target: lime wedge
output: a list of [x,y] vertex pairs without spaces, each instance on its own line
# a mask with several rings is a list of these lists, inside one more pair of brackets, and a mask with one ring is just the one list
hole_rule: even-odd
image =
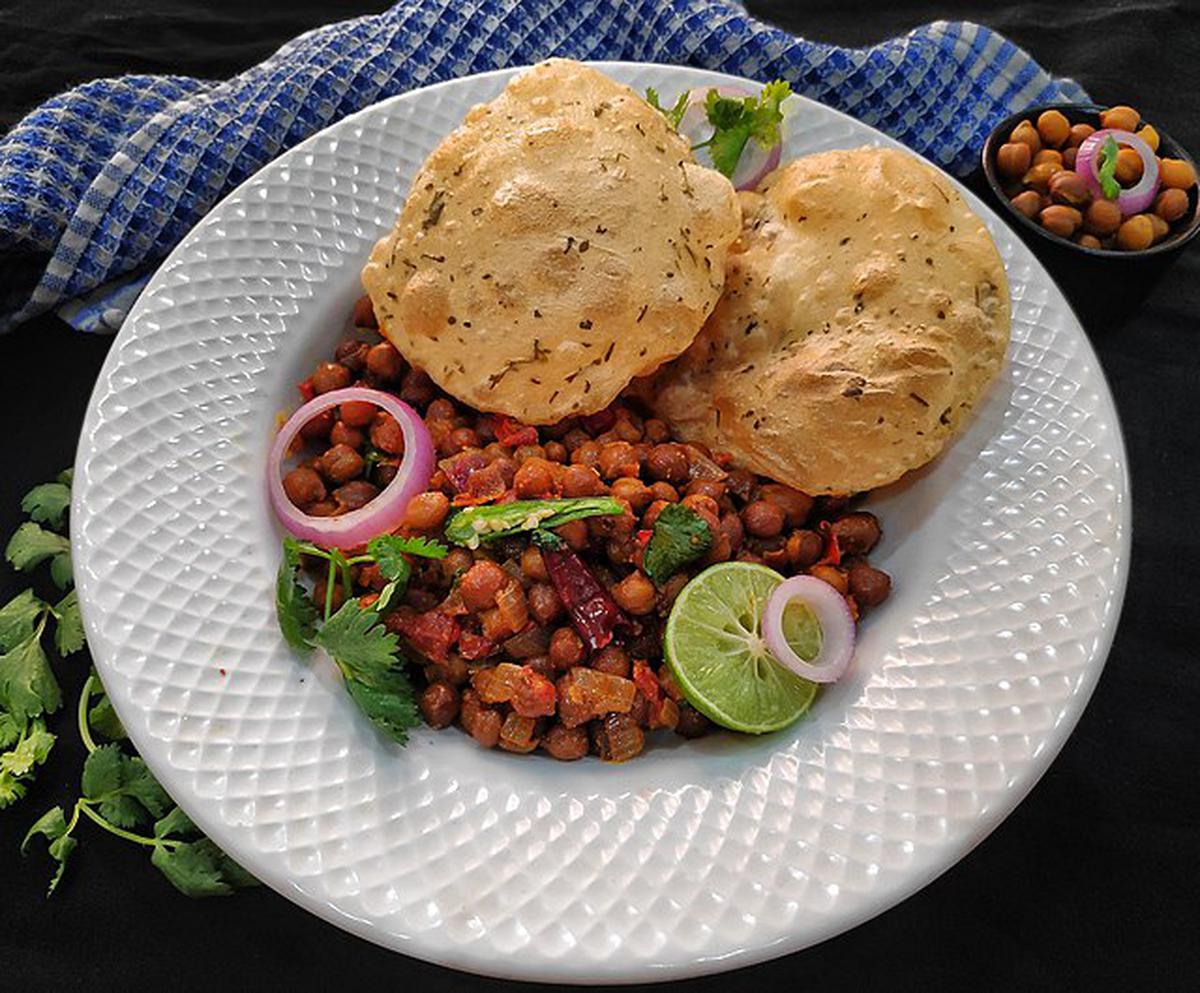
[[[792,673],[773,659],[761,634],[761,621],[768,597],[784,578],[772,569],[751,563],[729,562],[712,566],[692,579],[675,601],[664,633],[664,654],[667,665],[689,703],[719,725],[744,733],[766,733],[794,722],[810,707],[818,686]],[[809,608],[797,605],[786,610],[783,623],[788,641],[803,659],[814,659],[821,645],[821,631]]]

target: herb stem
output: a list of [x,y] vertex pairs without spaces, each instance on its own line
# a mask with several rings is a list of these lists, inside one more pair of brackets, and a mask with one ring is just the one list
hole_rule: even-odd
[[81,690],[77,710],[77,719],[79,734],[89,754],[95,752],[98,748],[91,733],[88,712],[88,704],[97,678],[90,673]]
[[77,801],[72,813],[72,816],[65,829],[64,835],[71,835],[78,822],[81,808],[86,802],[82,798]]
[[172,848],[178,847],[182,842],[171,839],[163,839],[153,838],[127,831],[114,825],[98,813],[93,810],[86,800],[80,800],[76,808],[81,811],[95,823],[110,833],[127,841],[149,847],[164,846]]
[[335,563],[331,556],[328,561],[327,584],[324,607],[324,621],[328,621],[332,612],[333,594],[335,578]]

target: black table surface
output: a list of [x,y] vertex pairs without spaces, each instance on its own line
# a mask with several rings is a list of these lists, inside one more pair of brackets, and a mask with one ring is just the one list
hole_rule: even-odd
[[[1136,277],[1120,266],[1100,272],[1074,264],[1055,267],[1099,354],[1121,413],[1133,482],[1133,554],[1124,612],[1104,675],[1079,725],[1046,776],[1009,818],[958,865],[898,907],[818,947],[752,968],[678,984],[689,991],[745,990],[788,985],[819,990],[1188,990],[1200,988],[1197,894],[1200,848],[1197,760],[1200,756],[1200,532],[1192,515],[1200,512],[1200,249],[1199,242],[1165,271]],[[14,990],[171,990],[353,987],[498,990],[516,987],[401,958],[329,926],[266,889],[222,900],[190,901],[172,890],[135,847],[87,829],[61,891],[46,901],[47,862],[40,854],[22,861],[16,849],[28,824],[48,806],[73,800],[82,749],[64,720],[60,742],[26,801],[0,814],[0,986]],[[1025,47],[1048,68],[1079,79],[1100,102],[1133,104],[1200,154],[1200,8],[1171,0],[1094,0],[1085,4],[988,3],[851,0],[752,0],[751,10],[809,38],[863,45],[938,18],[967,18],[992,25]],[[37,102],[78,81],[125,72],[169,72],[221,78],[251,64],[303,29],[385,6],[351,0],[267,0],[238,4],[183,0],[10,0],[0,7],[0,127],[7,127]],[[16,527],[20,494],[73,460],[82,413],[110,340],[79,335],[48,315],[0,339],[0,394],[8,411],[0,448],[0,534]],[[75,661],[58,666],[69,698],[76,692],[87,667]],[[8,570],[0,570],[0,603],[21,585]]]

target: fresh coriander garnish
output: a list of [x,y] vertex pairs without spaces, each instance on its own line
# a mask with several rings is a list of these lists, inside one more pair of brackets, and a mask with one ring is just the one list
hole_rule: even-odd
[[[422,537],[382,535],[369,542],[366,553],[348,558],[337,549],[325,549],[287,537],[283,544],[284,553],[276,583],[276,611],[281,631],[291,647],[302,652],[314,647],[323,647],[341,671],[348,693],[368,718],[388,737],[400,743],[406,742],[408,730],[420,724],[413,687],[405,673],[397,636],[384,626],[381,615],[395,597],[403,593],[411,575],[409,556],[436,559],[444,558],[449,550],[444,544]],[[348,599],[336,612],[332,610],[334,583],[340,582],[345,593],[351,589],[351,567],[373,563],[387,582],[373,604],[364,608],[360,599]],[[327,561],[326,596],[323,604],[317,604],[299,579],[301,560],[304,555]]]
[[656,519],[652,533],[643,555],[643,570],[654,583],[661,586],[669,577],[685,566],[705,555],[711,547],[714,539],[710,526],[698,514],[681,504],[667,504]]
[[1099,165],[1097,171],[1097,177],[1100,183],[1103,195],[1106,199],[1115,200],[1120,196],[1121,188],[1115,177],[1115,171],[1119,154],[1119,147],[1117,141],[1109,134],[1101,147],[1099,154]]
[[663,114],[672,128],[677,130],[688,106],[690,93],[686,91],[680,94],[673,106],[669,108],[662,106],[657,91],[653,88],[646,88],[645,99],[649,105]]
[[[693,145],[693,152],[706,147],[714,167],[727,177],[732,177],[748,141],[752,139],[768,149],[781,141],[780,129],[783,119],[781,104],[793,91],[786,80],[778,79],[765,85],[758,95],[740,98],[723,96],[714,88],[708,90],[705,99],[706,119],[714,130],[707,139]],[[664,115],[672,128],[678,130],[692,96],[691,92],[683,92],[671,108],[662,107],[658,93],[652,88],[646,90],[646,101]]]

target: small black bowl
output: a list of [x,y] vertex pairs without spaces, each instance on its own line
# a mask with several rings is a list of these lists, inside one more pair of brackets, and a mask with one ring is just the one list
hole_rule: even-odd
[[[1024,119],[1035,124],[1038,116],[1046,110],[1056,109],[1063,113],[1071,124],[1086,123],[1099,129],[1099,113],[1103,108],[1096,105],[1068,104],[1047,104],[1028,108],[1005,119],[989,134],[982,151],[982,168],[992,192],[1010,219],[1021,229],[1034,233],[1060,250],[1075,256],[1090,256],[1097,259],[1134,261],[1161,257],[1177,252],[1200,232],[1200,211],[1198,207],[1198,190],[1196,184],[1188,191],[1189,212],[1172,224],[1170,233],[1159,242],[1146,249],[1135,251],[1086,247],[1054,234],[1012,207],[996,168],[996,154],[1016,126]],[[1160,141],[1158,157],[1179,159],[1189,162],[1196,169],[1196,163],[1186,150],[1155,124]]]

